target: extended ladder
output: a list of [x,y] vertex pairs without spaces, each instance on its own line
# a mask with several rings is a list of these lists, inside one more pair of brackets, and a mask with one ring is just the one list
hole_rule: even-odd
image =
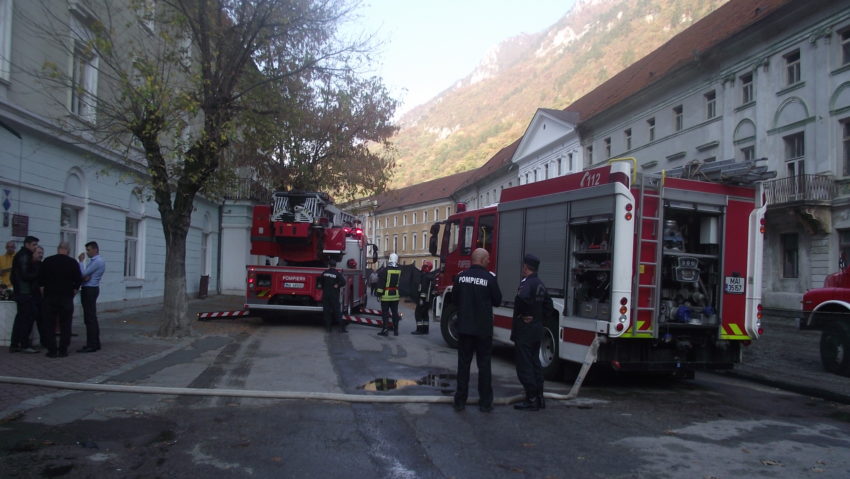
[[[633,300],[634,322],[632,329],[633,335],[637,336],[645,334],[654,336],[657,331],[658,317],[658,299],[657,290],[661,275],[661,244],[663,232],[661,225],[663,208],[662,199],[663,177],[655,175],[642,175],[639,190],[639,208],[636,250],[634,268],[635,273],[633,286],[634,296]],[[654,275],[649,283],[641,282],[641,278],[647,270]],[[651,329],[644,328],[647,315],[651,323]],[[648,200],[655,203],[654,212],[647,203]]]

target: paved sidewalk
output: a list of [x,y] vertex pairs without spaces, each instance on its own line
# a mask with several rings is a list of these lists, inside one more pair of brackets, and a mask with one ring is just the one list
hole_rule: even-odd
[[[125,310],[107,310],[99,313],[103,349],[95,353],[75,353],[84,344],[85,332],[81,319],[75,317],[74,332],[79,335],[72,339],[70,354],[67,358],[51,359],[42,354],[8,353],[6,348],[0,349],[0,375],[79,382],[103,382],[120,373],[132,369],[177,349],[185,348],[191,341],[210,334],[230,334],[243,330],[244,322],[257,319],[219,320],[207,322],[195,321],[196,312],[210,311],[239,310],[242,306],[242,296],[212,296],[206,299],[189,301],[189,310],[194,330],[193,337],[181,339],[163,339],[155,336],[162,313],[161,305]],[[732,371],[723,373],[749,379],[780,388],[808,395],[850,404],[850,379],[823,371],[819,357],[819,331],[798,331],[790,318],[765,318],[765,335],[744,350],[743,362]],[[0,422],[8,416],[35,406],[68,392],[54,389],[0,383]]]
[[[76,353],[85,344],[85,328],[80,317],[74,316],[73,333],[78,335],[72,338],[68,358],[47,358],[44,351],[38,354],[8,353],[8,347],[0,347],[0,375],[75,382],[102,382],[114,375],[142,364],[173,349],[179,349],[206,332],[210,327],[204,322],[195,322],[193,336],[182,339],[164,339],[155,336],[162,314],[161,304],[124,310],[116,309],[99,311],[102,349],[94,353]],[[44,396],[68,393],[58,389],[0,383],[0,422],[7,416],[46,399]],[[189,314],[193,322],[197,312],[242,309],[243,296],[212,296],[206,299],[194,299],[189,301]]]

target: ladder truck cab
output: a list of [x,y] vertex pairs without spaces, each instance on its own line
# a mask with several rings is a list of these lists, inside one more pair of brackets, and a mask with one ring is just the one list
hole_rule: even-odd
[[[538,274],[552,298],[557,311],[545,318],[541,357],[545,376],[555,378],[564,369],[568,378],[575,378],[582,363],[605,365],[619,371],[663,372],[691,377],[694,370],[730,368],[741,359],[742,347],[762,334],[760,305],[765,205],[760,207],[755,188],[655,175],[634,175],[631,161],[613,161],[606,166],[530,184],[504,189],[498,206],[459,212],[431,227],[431,251],[441,259],[436,307],[445,341],[452,346],[457,345],[456,314],[452,299],[452,277],[470,265],[470,253],[478,247],[488,249],[503,295],[503,305],[494,309],[494,342],[509,344],[515,293],[521,277],[522,258],[529,252],[542,260]],[[443,230],[439,246],[436,234]]]
[[850,377],[850,268],[846,268],[846,258],[842,257],[841,261],[842,271],[828,275],[825,279],[823,287],[810,289],[803,295],[801,312],[803,317],[798,318],[798,323],[801,330],[821,330],[820,347],[821,361],[824,369],[830,372]]
[[368,243],[358,218],[335,207],[328,194],[315,192],[274,192],[272,205],[254,206],[251,230],[251,254],[270,258],[266,265],[247,265],[247,285],[245,307],[253,315],[268,318],[295,311],[321,312],[322,290],[317,287],[319,278],[332,258],[346,278],[346,285],[340,295],[342,311],[350,313],[365,306],[367,298],[366,267],[368,246],[373,247],[373,262],[378,254],[375,246]]

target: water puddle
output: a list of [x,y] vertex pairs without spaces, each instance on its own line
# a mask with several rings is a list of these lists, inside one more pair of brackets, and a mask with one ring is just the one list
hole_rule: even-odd
[[405,379],[377,378],[357,388],[368,391],[388,391],[413,386],[426,386],[436,388],[446,395],[454,392],[454,386],[456,378],[456,374],[430,374],[418,380]]

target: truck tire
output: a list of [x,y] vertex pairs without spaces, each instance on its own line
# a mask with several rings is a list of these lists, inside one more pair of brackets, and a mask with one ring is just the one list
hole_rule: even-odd
[[562,362],[559,357],[559,340],[558,336],[559,330],[557,318],[551,318],[544,322],[544,329],[540,349],[540,360],[543,373],[545,379],[550,380],[560,379]]
[[825,370],[839,375],[850,376],[850,327],[845,323],[834,322],[825,326],[820,341],[820,353],[823,366]]
[[458,346],[457,317],[457,312],[454,305],[446,305],[443,309],[441,317],[441,332],[443,338],[449,347],[456,349]]

